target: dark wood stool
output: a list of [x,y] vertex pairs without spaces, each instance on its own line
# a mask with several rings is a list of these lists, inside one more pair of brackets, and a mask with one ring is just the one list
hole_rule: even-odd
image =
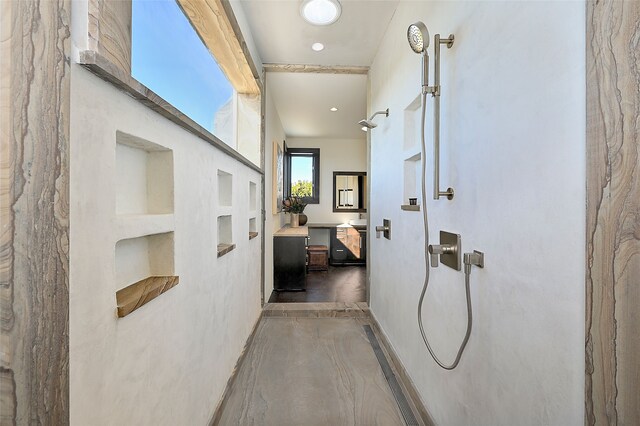
[[309,245],[307,249],[308,259],[307,271],[328,271],[328,247],[324,245]]

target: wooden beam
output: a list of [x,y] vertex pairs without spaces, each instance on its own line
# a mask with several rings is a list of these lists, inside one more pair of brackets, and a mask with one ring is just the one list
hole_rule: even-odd
[[585,425],[640,425],[640,363],[638,357],[640,348],[640,206],[640,1],[590,0],[586,3],[587,101],[587,203],[586,256],[586,366]]
[[294,64],[284,64],[264,63],[263,67],[265,71],[272,72],[308,73],[337,74],[368,74],[369,67],[357,66],[336,66],[316,65]]
[[132,41],[131,37],[132,15],[132,5],[131,0],[89,0],[88,5],[88,48],[106,58],[120,69],[126,73],[131,73],[131,55]]
[[250,56],[245,42],[228,0],[176,0],[179,5],[204,43],[216,59],[222,70],[238,93],[259,95],[261,92],[258,72]]
[[0,208],[1,214],[0,253],[0,324],[2,349],[0,353],[0,425],[42,424],[69,425],[69,184],[70,44],[71,0],[13,0],[0,2],[1,31],[0,38],[0,130],[2,137],[0,161]]

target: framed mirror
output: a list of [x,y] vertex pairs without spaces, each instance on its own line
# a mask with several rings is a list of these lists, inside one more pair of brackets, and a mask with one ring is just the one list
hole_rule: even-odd
[[367,202],[366,196],[367,194],[367,177],[366,172],[333,171],[333,212],[366,212]]

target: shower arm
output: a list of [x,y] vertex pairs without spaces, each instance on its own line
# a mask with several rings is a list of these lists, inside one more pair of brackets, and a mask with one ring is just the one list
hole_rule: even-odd
[[433,194],[434,200],[438,200],[441,196],[446,196],[449,201],[454,198],[454,190],[450,187],[445,191],[440,191],[440,101],[440,93],[441,89],[440,82],[440,44],[446,44],[448,48],[452,48],[454,41],[454,35],[450,33],[449,38],[441,39],[439,34],[434,35],[434,54],[435,58],[434,63],[434,86],[423,86],[423,93],[430,93],[434,99],[434,192]]

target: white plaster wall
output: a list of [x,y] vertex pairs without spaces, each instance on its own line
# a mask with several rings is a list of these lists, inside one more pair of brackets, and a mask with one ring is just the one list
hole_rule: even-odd
[[260,167],[261,153],[261,141],[260,137],[261,125],[261,97],[258,95],[244,94],[237,94],[237,151],[255,164]]
[[[240,163],[78,66],[73,64],[71,83],[70,326],[70,412],[72,425],[191,425],[206,424],[210,419],[244,345],[260,313],[260,238],[249,240],[249,181],[260,183],[260,174]],[[116,319],[116,277],[115,246],[122,233],[133,227],[120,224],[122,218],[116,218],[116,134],[118,130],[147,140],[173,150],[174,178],[174,215],[160,221],[163,233],[173,224],[175,251],[175,272],[180,278],[180,284],[123,319]],[[233,214],[233,234],[237,249],[217,259],[217,215]],[[233,207],[217,207],[217,171],[219,167],[233,175]],[[142,222],[145,217],[133,217]]]
[[265,168],[264,172],[265,186],[265,240],[265,282],[264,286],[265,302],[267,302],[273,290],[273,234],[283,226],[284,222],[284,213],[279,213],[274,215],[272,208],[275,201],[272,196],[273,186],[273,150],[274,144],[278,144],[282,147],[282,143],[286,138],[278,113],[273,102],[268,83],[267,84],[265,114]]
[[[412,378],[437,425],[583,425],[584,380],[585,112],[585,7],[583,2],[400,2],[370,71],[370,111],[390,108],[390,116],[371,132],[371,225],[392,219],[392,240],[370,238],[371,308]],[[442,189],[452,185],[457,193],[453,201],[428,199],[432,243],[437,243],[439,229],[461,233],[464,253],[477,249],[486,253],[486,269],[473,268],[471,285],[474,319],[472,335],[459,367],[451,373],[438,368],[423,345],[416,321],[417,302],[422,287],[424,262],[421,213],[400,211],[403,194],[403,160],[413,153],[403,149],[403,110],[419,95],[420,57],[412,52],[406,42],[407,26],[417,20],[423,20],[433,35],[455,33],[455,47],[442,50]],[[424,311],[425,328],[438,355],[449,364],[463,338],[466,324],[463,273],[441,266],[433,271]],[[432,109],[427,112],[428,195],[432,190]]]
[[358,213],[333,213],[333,171],[347,171],[362,172],[367,170],[366,139],[329,139],[307,138],[289,138],[286,145],[291,148],[320,148],[320,204],[308,204],[304,212],[308,217],[309,223],[344,223],[359,217]]

